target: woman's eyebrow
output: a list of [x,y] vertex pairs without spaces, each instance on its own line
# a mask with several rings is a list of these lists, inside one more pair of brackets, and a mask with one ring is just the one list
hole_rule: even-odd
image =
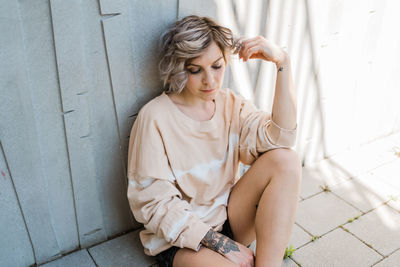
[[[190,63],[188,63],[187,66],[191,65],[194,66],[201,67],[201,66],[196,64]],[[214,61],[213,64],[214,64],[222,58],[224,57],[222,55],[221,57]]]

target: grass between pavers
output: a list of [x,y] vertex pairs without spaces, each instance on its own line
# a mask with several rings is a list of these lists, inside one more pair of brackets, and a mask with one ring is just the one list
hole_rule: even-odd
[[290,246],[286,248],[284,256],[284,259],[286,259],[292,256],[294,251],[296,250],[291,244]]
[[326,185],[322,186],[321,185],[319,186],[322,190],[324,192],[331,192],[331,190],[328,185],[324,184]]
[[[349,229],[345,228],[344,226],[340,226],[340,228],[347,232],[351,234],[367,246],[377,252],[373,247],[371,244],[367,243],[361,239],[359,238],[351,232],[350,233]],[[383,255],[378,252],[381,256]]]
[[321,236],[315,235],[313,237],[312,235],[311,242],[313,242],[318,239],[322,237]]
[[361,215],[357,215],[359,216],[356,216],[352,218],[348,219],[347,223],[348,222],[349,223],[353,222],[353,221],[358,219],[358,217],[359,219]]

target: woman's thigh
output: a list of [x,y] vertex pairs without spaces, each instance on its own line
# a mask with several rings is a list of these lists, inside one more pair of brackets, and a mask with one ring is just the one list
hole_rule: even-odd
[[228,267],[234,267],[238,266],[229,260],[218,253],[205,247],[201,247],[198,253],[190,249],[184,248],[179,249],[175,255],[173,262],[173,267],[185,267],[189,266],[194,267],[215,266]]
[[256,238],[255,229],[255,219],[258,203],[266,187],[275,173],[281,171],[282,168],[290,169],[292,164],[296,168],[298,164],[299,160],[296,152],[290,149],[275,149],[264,153],[257,159],[235,185],[232,190],[228,202],[228,216],[233,235],[235,240],[247,246],[253,242]]

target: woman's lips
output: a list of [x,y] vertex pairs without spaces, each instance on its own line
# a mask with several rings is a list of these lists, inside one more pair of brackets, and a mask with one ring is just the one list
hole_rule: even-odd
[[209,89],[211,90],[201,90],[206,93],[210,93],[214,91],[214,89]]

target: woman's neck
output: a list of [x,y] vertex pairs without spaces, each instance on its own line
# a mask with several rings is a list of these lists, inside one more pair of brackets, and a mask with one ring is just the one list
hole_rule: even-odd
[[175,100],[174,103],[190,108],[199,109],[205,109],[209,108],[210,104],[214,102],[213,100],[206,100],[196,97],[191,96],[182,92],[180,94],[172,93],[170,95],[173,100]]

